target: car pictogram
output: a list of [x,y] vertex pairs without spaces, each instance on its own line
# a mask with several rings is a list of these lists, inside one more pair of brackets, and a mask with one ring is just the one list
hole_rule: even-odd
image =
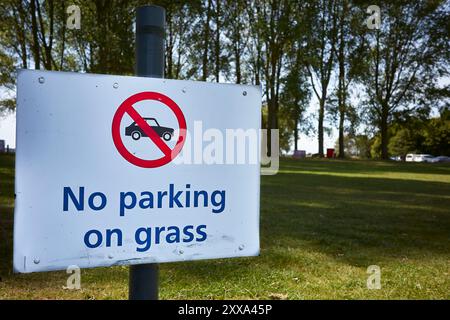
[[[170,141],[173,136],[174,132],[173,128],[164,127],[159,125],[158,121],[154,118],[143,118],[149,125],[158,135],[160,137],[166,141]],[[132,124],[125,128],[125,136],[131,136],[134,140],[138,140],[142,137],[147,137],[147,135],[134,121]]]

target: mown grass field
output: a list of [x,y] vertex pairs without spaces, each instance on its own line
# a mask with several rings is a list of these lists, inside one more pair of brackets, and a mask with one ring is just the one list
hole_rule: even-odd
[[[285,159],[281,161],[280,172],[274,176],[263,176],[261,190],[261,257],[165,264],[160,266],[160,298],[168,299],[450,299],[450,165],[359,161],[317,160],[297,161]],[[12,240],[14,193],[14,157],[0,155],[0,299],[126,299],[128,294],[128,267],[119,267],[82,270],[81,290],[64,290],[68,276],[65,272],[55,272],[20,275],[12,274]],[[381,290],[367,290],[367,268],[370,264],[381,267]]]

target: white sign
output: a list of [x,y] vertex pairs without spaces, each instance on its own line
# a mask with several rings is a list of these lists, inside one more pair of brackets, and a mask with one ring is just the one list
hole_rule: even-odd
[[259,87],[251,86],[133,77],[21,70],[18,77],[17,118],[17,131],[14,238],[14,268],[16,272],[33,272],[65,269],[73,264],[81,268],[105,266],[194,260],[259,255],[259,230],[260,150],[261,92]]

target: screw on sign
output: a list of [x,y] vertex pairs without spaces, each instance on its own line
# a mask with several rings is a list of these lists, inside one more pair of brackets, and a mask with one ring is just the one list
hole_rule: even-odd
[[[112,127],[112,135],[114,143],[118,151],[126,160],[134,165],[144,168],[156,168],[165,165],[171,161],[179,154],[183,147],[186,135],[186,122],[183,114],[179,106],[170,98],[163,94],[155,92],[142,92],[131,96],[122,103],[117,110],[113,118]],[[145,100],[153,100],[161,102],[173,112],[178,122],[179,130],[179,138],[172,150],[163,140],[168,140],[147,123],[146,119],[139,114],[133,106],[136,103]],[[164,156],[158,159],[147,160],[139,158],[128,151],[123,142],[120,132],[120,124],[125,114],[127,114],[132,118],[142,135],[148,137],[162,152]]]

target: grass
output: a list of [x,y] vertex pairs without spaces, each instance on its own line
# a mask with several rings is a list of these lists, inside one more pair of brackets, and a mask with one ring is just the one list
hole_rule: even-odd
[[[165,299],[450,299],[450,165],[361,161],[315,160],[299,161],[283,159],[277,176],[262,176],[261,197],[261,257],[164,264],[160,266],[160,298]],[[19,275],[12,274],[12,248],[14,161],[13,156],[0,156],[0,277],[0,299],[127,299],[128,267],[103,268],[82,270],[81,290],[63,290],[68,275],[64,272],[56,272]],[[376,264],[381,268],[381,290],[367,290],[367,267]]]

